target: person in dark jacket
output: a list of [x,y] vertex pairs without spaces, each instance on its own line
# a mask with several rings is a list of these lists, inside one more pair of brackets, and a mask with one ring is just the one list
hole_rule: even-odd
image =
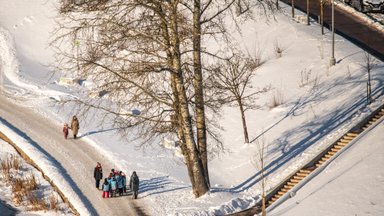
[[137,199],[139,188],[139,178],[134,170],[130,178],[130,188],[133,194],[133,198],[136,199]]
[[100,190],[99,187],[100,181],[103,177],[102,168],[101,164],[98,161],[97,164],[95,168],[94,169],[94,176],[96,183],[96,188]]
[[120,171],[116,177],[118,190],[119,196],[123,196],[123,187],[124,181],[122,175],[122,171]]
[[123,188],[123,193],[127,193],[126,188],[126,182],[127,182],[125,173],[121,171],[120,170],[120,174],[122,178]]

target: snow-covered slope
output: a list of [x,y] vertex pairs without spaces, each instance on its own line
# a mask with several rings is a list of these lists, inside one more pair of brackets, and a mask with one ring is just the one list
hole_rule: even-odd
[[295,196],[285,202],[269,213],[270,216],[276,216],[280,215],[289,216],[306,215],[321,216],[325,215],[330,216],[365,215],[384,215],[384,197],[382,193],[384,190],[384,170],[380,167],[384,162],[384,147],[383,143],[384,135],[384,118],[377,126],[370,128],[368,132],[362,134],[358,141],[354,143],[336,159],[329,164],[324,171],[297,192]]

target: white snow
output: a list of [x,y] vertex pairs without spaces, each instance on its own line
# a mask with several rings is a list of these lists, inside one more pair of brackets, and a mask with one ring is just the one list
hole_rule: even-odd
[[310,215],[317,216],[326,215],[331,216],[354,215],[384,215],[384,197],[381,192],[384,191],[384,170],[380,167],[384,162],[384,146],[381,144],[384,137],[384,125],[382,119],[379,125],[370,129],[357,142],[353,143],[337,158],[333,161],[318,175],[313,180],[308,182],[304,187],[297,191],[295,196],[289,199],[276,208],[271,211],[268,215],[272,216],[285,215],[283,216],[298,215]]
[[[372,70],[372,88],[377,102],[366,108],[365,95],[367,75],[362,66],[364,62],[364,51],[336,34],[335,47],[336,66],[330,67],[331,33],[321,36],[319,24],[313,23],[309,26],[290,19],[289,6],[286,11],[267,21],[262,17],[242,24],[243,35],[233,34],[239,47],[250,52],[260,50],[266,63],[257,71],[252,86],[261,88],[269,84],[275,89],[256,100],[261,109],[246,112],[250,139],[263,138],[268,145],[268,189],[273,187],[352,127],[383,102],[383,97],[377,98],[384,81],[384,63],[377,60],[377,67]],[[260,175],[253,162],[257,150],[256,141],[244,145],[240,114],[236,108],[228,107],[222,110],[221,117],[218,121],[223,130],[221,134],[225,150],[213,156],[209,163],[210,177],[212,188],[209,193],[197,199],[193,197],[189,180],[180,152],[173,142],[173,137],[153,143],[143,149],[138,148],[138,142],[129,143],[118,136],[116,129],[105,124],[101,129],[96,121],[98,114],[94,113],[80,119],[80,132],[79,137],[115,163],[115,168],[130,173],[135,170],[140,177],[142,185],[138,201],[144,204],[149,215],[221,215],[245,209],[258,201],[260,193]],[[52,105],[52,101],[60,101],[64,97],[81,97],[76,93],[93,85],[85,81],[82,86],[68,81],[60,71],[52,75],[48,66],[52,59],[52,51],[48,45],[50,33],[54,26],[52,19],[55,15],[54,6],[49,1],[41,0],[30,1],[26,0],[10,1],[0,0],[0,94],[23,101],[24,105],[46,116],[60,125],[77,112],[69,105],[62,108]],[[378,165],[382,162],[382,148],[379,144],[382,140],[383,128],[373,129],[309,183],[297,192],[296,196],[274,210],[274,215],[304,215],[313,214],[313,208],[319,208],[319,215],[332,215],[326,209],[336,210],[334,215],[381,215],[384,207],[383,196],[378,188],[382,189],[383,174]],[[51,160],[27,140],[0,121],[0,130],[21,147],[46,173],[62,190],[82,215],[89,215],[87,208],[78,197],[66,178],[62,177]],[[284,103],[276,108],[270,108],[273,93],[283,97]],[[277,43],[284,50],[281,57],[275,56],[274,49]],[[343,188],[342,192],[332,193],[337,188]],[[361,186],[360,182],[367,180],[368,184]],[[137,108],[127,112],[138,113]],[[363,154],[352,153],[356,149]],[[62,132],[58,125],[57,134]],[[303,73],[309,78],[303,80]],[[58,85],[65,82],[70,85]]]
[[[13,170],[12,177],[21,179],[30,176],[34,175],[39,186],[37,191],[40,196],[41,200],[43,196],[46,203],[49,203],[48,199],[52,196],[56,198],[58,202],[57,205],[60,210],[58,211],[53,210],[43,211],[34,212],[34,215],[73,215],[67,204],[64,204],[58,193],[54,191],[50,184],[45,180],[40,172],[21,158],[12,146],[4,141],[0,139],[0,155],[1,161],[6,161],[11,159],[9,158],[17,158],[17,160],[21,161],[21,168],[17,171]],[[0,183],[0,194],[1,200],[9,204],[12,204],[12,194],[11,185],[7,184],[4,179]],[[7,215],[16,214],[14,212],[27,212],[30,206],[26,205],[14,206],[11,213],[8,209],[4,209],[4,205],[0,204],[0,212],[2,212],[2,215]],[[61,182],[57,180],[59,179],[54,179],[54,182]],[[30,155],[38,155],[33,153]],[[3,131],[3,127],[0,130]],[[56,167],[52,167],[53,169]]]

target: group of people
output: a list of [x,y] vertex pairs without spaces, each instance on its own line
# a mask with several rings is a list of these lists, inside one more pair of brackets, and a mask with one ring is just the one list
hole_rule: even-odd
[[[98,161],[94,171],[94,177],[96,181],[96,188],[103,191],[102,196],[104,198],[112,197],[116,197],[116,194],[119,194],[119,196],[123,196],[127,191],[126,184],[127,186],[127,179],[125,173],[121,171],[117,171],[112,169],[107,178],[105,178],[103,183],[100,189],[100,182],[103,178],[103,173],[101,164]],[[64,123],[63,131],[65,139],[68,139],[69,129],[71,129],[73,134],[73,138],[76,139],[79,128],[79,122],[76,116],[72,116],[71,127],[69,127],[67,123]],[[137,199],[139,187],[139,178],[134,170],[129,181],[129,188],[132,192],[134,199]]]
[[79,128],[79,122],[76,116],[73,116],[71,122],[71,127],[69,127],[67,123],[64,123],[63,130],[65,140],[66,139],[68,138],[69,130],[70,128],[72,131],[74,139],[78,138],[77,137],[78,132]]
[[[116,195],[122,196],[127,193],[127,178],[124,172],[115,170],[116,169],[111,169],[111,172],[110,172],[108,177],[104,179],[104,181],[100,189],[100,182],[103,178],[103,173],[101,164],[98,161],[97,164],[94,170],[94,176],[96,183],[96,185],[95,185],[98,190],[102,190],[102,198],[116,197]],[[137,172],[133,171],[128,184],[129,188],[132,192],[132,198],[137,199],[139,188],[139,178],[136,173]]]

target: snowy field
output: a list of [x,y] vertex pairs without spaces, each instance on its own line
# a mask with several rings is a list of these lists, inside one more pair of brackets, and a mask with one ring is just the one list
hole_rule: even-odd
[[[246,115],[251,141],[262,137],[268,145],[268,188],[272,188],[288,175],[334,141],[377,107],[383,103],[382,92],[384,77],[384,63],[376,60],[376,67],[371,71],[372,87],[376,102],[366,108],[365,95],[367,74],[361,66],[365,64],[363,51],[342,37],[336,35],[335,46],[336,65],[330,68],[329,63],[331,47],[331,34],[319,35],[319,25],[312,22],[310,26],[291,20],[288,8],[268,21],[262,16],[242,24],[242,35],[233,34],[233,38],[244,51],[260,50],[265,63],[256,73],[253,82],[254,86],[260,88],[270,84],[274,89],[263,95],[256,101],[260,109],[247,111]],[[259,200],[260,190],[259,182],[260,174],[253,162],[257,150],[256,141],[244,145],[240,114],[236,108],[228,107],[222,110],[219,123],[223,130],[221,134],[225,150],[212,156],[209,165],[212,189],[209,193],[197,199],[193,198],[187,172],[177,148],[172,146],[167,140],[158,140],[145,148],[138,148],[138,143],[129,143],[120,137],[110,125],[99,125],[97,120],[99,116],[96,111],[84,116],[80,116],[80,132],[79,137],[115,164],[114,168],[130,173],[134,170],[138,173],[142,182],[139,201],[146,206],[146,211],[151,215],[221,215],[245,209]],[[56,15],[54,7],[46,0],[24,0],[10,1],[0,0],[0,70],[1,93],[22,106],[28,107],[45,116],[45,121],[54,121],[58,127],[54,129],[61,134],[61,125],[78,112],[69,106],[59,107],[55,102],[67,97],[78,97],[78,92],[88,87],[72,83],[68,85],[60,85],[60,70],[52,76],[51,71],[48,66],[52,60],[52,51],[48,45],[49,37],[54,25],[52,18]],[[317,189],[315,181],[297,195],[298,201],[292,200],[274,211],[274,215],[285,215],[284,209],[293,208],[286,215],[305,215],[326,194],[303,200],[306,195]],[[384,204],[382,194],[378,194],[379,198],[369,205],[352,200],[342,208],[342,215],[353,215],[358,212],[347,206],[354,205],[372,215],[381,215]],[[360,142],[355,144],[351,150],[376,140],[382,140],[382,130],[377,129],[370,132],[375,139],[365,138]],[[341,157],[342,162],[336,161],[327,168],[326,172],[334,172],[333,177],[348,169],[347,164],[340,167],[335,165],[345,163]],[[0,121],[1,131],[15,141],[21,139],[4,122]],[[348,171],[349,180],[346,184],[356,184],[351,178],[361,171],[358,166]],[[375,190],[376,184],[382,180],[382,174],[378,173],[377,180],[363,189],[368,191]],[[327,177],[319,176],[321,185],[337,188]],[[282,98],[283,103],[271,109],[272,98],[277,95]],[[81,209],[87,209],[75,196],[69,196],[73,204]],[[283,50],[282,57],[277,56],[274,50],[277,42]],[[73,189],[66,187],[67,183],[62,180],[63,192],[71,194]],[[61,174],[53,169],[47,169],[47,175],[55,176]],[[336,195],[326,202],[340,202],[342,198]],[[43,157],[35,163],[49,164]],[[346,158],[354,155],[345,151]],[[42,152],[34,152],[37,159]],[[352,164],[356,163],[353,158],[347,163]],[[24,142],[24,148],[28,148],[28,142]],[[357,193],[351,189],[345,192]],[[374,170],[366,169],[370,174]],[[108,170],[113,167],[104,167]]]
[[384,161],[384,146],[382,141],[384,138],[384,119],[378,122],[376,127],[371,127],[368,131],[361,135],[362,137],[347,148],[340,157],[331,162],[313,181],[311,181],[297,192],[295,196],[273,210],[267,215],[272,216],[290,216],[305,215],[320,216],[324,215],[331,216],[364,215],[380,216],[384,214],[384,197],[382,193],[384,190],[384,171],[380,166]]

